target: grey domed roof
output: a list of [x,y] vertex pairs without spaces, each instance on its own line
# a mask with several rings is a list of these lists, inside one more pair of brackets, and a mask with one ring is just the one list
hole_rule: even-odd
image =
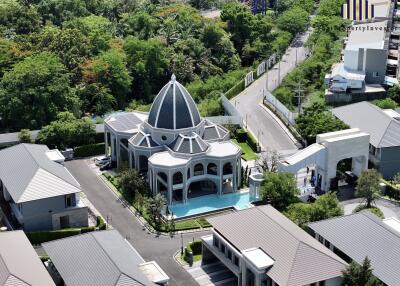
[[179,153],[188,154],[193,154],[205,152],[208,148],[209,145],[201,139],[199,135],[195,133],[190,134],[192,135],[185,135],[179,134],[179,135],[175,141],[171,143],[169,147],[175,152]]
[[151,108],[148,119],[148,123],[152,126],[157,128],[172,129],[178,129],[194,127],[198,125],[201,121],[199,113],[195,103],[188,91],[182,85],[176,81],[175,75],[172,75],[170,82],[163,87],[155,99]]
[[144,132],[140,131],[136,134],[136,135],[131,138],[130,141],[133,145],[138,146],[150,148],[159,146],[154,142],[149,134],[145,134]]

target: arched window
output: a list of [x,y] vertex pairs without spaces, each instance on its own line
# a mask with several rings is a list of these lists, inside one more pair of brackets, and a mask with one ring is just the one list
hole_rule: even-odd
[[204,173],[204,169],[202,164],[200,162],[198,165],[197,163],[194,167],[194,175],[196,176],[205,174]]
[[217,165],[213,163],[209,163],[207,167],[207,174],[213,175],[217,175]]
[[167,183],[168,183],[168,176],[163,172],[158,172],[157,175],[163,180]]
[[176,172],[173,176],[173,185],[180,184],[184,183],[183,182],[183,176],[181,172]]
[[187,179],[191,178],[190,177],[190,168],[188,168],[187,173]]
[[123,138],[119,141],[126,147],[128,147],[128,139],[124,138]]
[[223,169],[223,175],[227,175],[232,174],[232,169],[233,171],[232,165],[229,161],[228,163],[224,164]]

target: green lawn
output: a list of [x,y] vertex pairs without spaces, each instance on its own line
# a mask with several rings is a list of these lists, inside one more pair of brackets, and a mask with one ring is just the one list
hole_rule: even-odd
[[242,149],[242,158],[247,161],[255,160],[257,157],[257,155],[256,154],[246,142],[239,143],[236,139],[231,140]]

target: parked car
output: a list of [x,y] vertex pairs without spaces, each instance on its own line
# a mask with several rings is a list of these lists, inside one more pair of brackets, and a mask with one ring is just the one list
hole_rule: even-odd
[[99,157],[95,158],[95,165],[97,166],[101,166],[105,164],[110,162],[111,160],[111,158],[107,156],[102,156],[104,157]]

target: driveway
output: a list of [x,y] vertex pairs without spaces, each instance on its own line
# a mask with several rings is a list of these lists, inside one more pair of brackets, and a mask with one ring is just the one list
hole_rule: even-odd
[[[263,149],[275,150],[277,151],[298,149],[295,143],[276,120],[272,114],[260,106],[263,98],[263,91],[266,87],[267,74],[265,73],[237,96],[231,100],[241,114],[249,129],[257,139],[259,137],[260,143]],[[291,48],[290,46],[280,61],[280,76],[278,76],[278,63],[268,72],[268,90],[272,91],[277,87],[284,77],[296,67],[296,53],[297,55],[297,63],[303,62],[306,58],[306,50],[303,46],[309,35],[309,32],[305,32]]]
[[[108,217],[112,226],[120,232],[136,249],[143,257],[147,261],[155,260],[160,265],[170,278],[170,285],[187,286],[198,285],[196,282],[173,258],[174,253],[180,249],[181,245],[181,239],[180,235],[175,237],[157,236],[153,234],[148,234],[133,214],[126,208],[123,205],[116,196],[94,172],[88,165],[84,159],[65,162],[67,168],[78,181],[88,198],[102,215],[106,218]],[[184,244],[205,235],[210,232],[204,232],[200,233],[190,234],[183,235]]]

